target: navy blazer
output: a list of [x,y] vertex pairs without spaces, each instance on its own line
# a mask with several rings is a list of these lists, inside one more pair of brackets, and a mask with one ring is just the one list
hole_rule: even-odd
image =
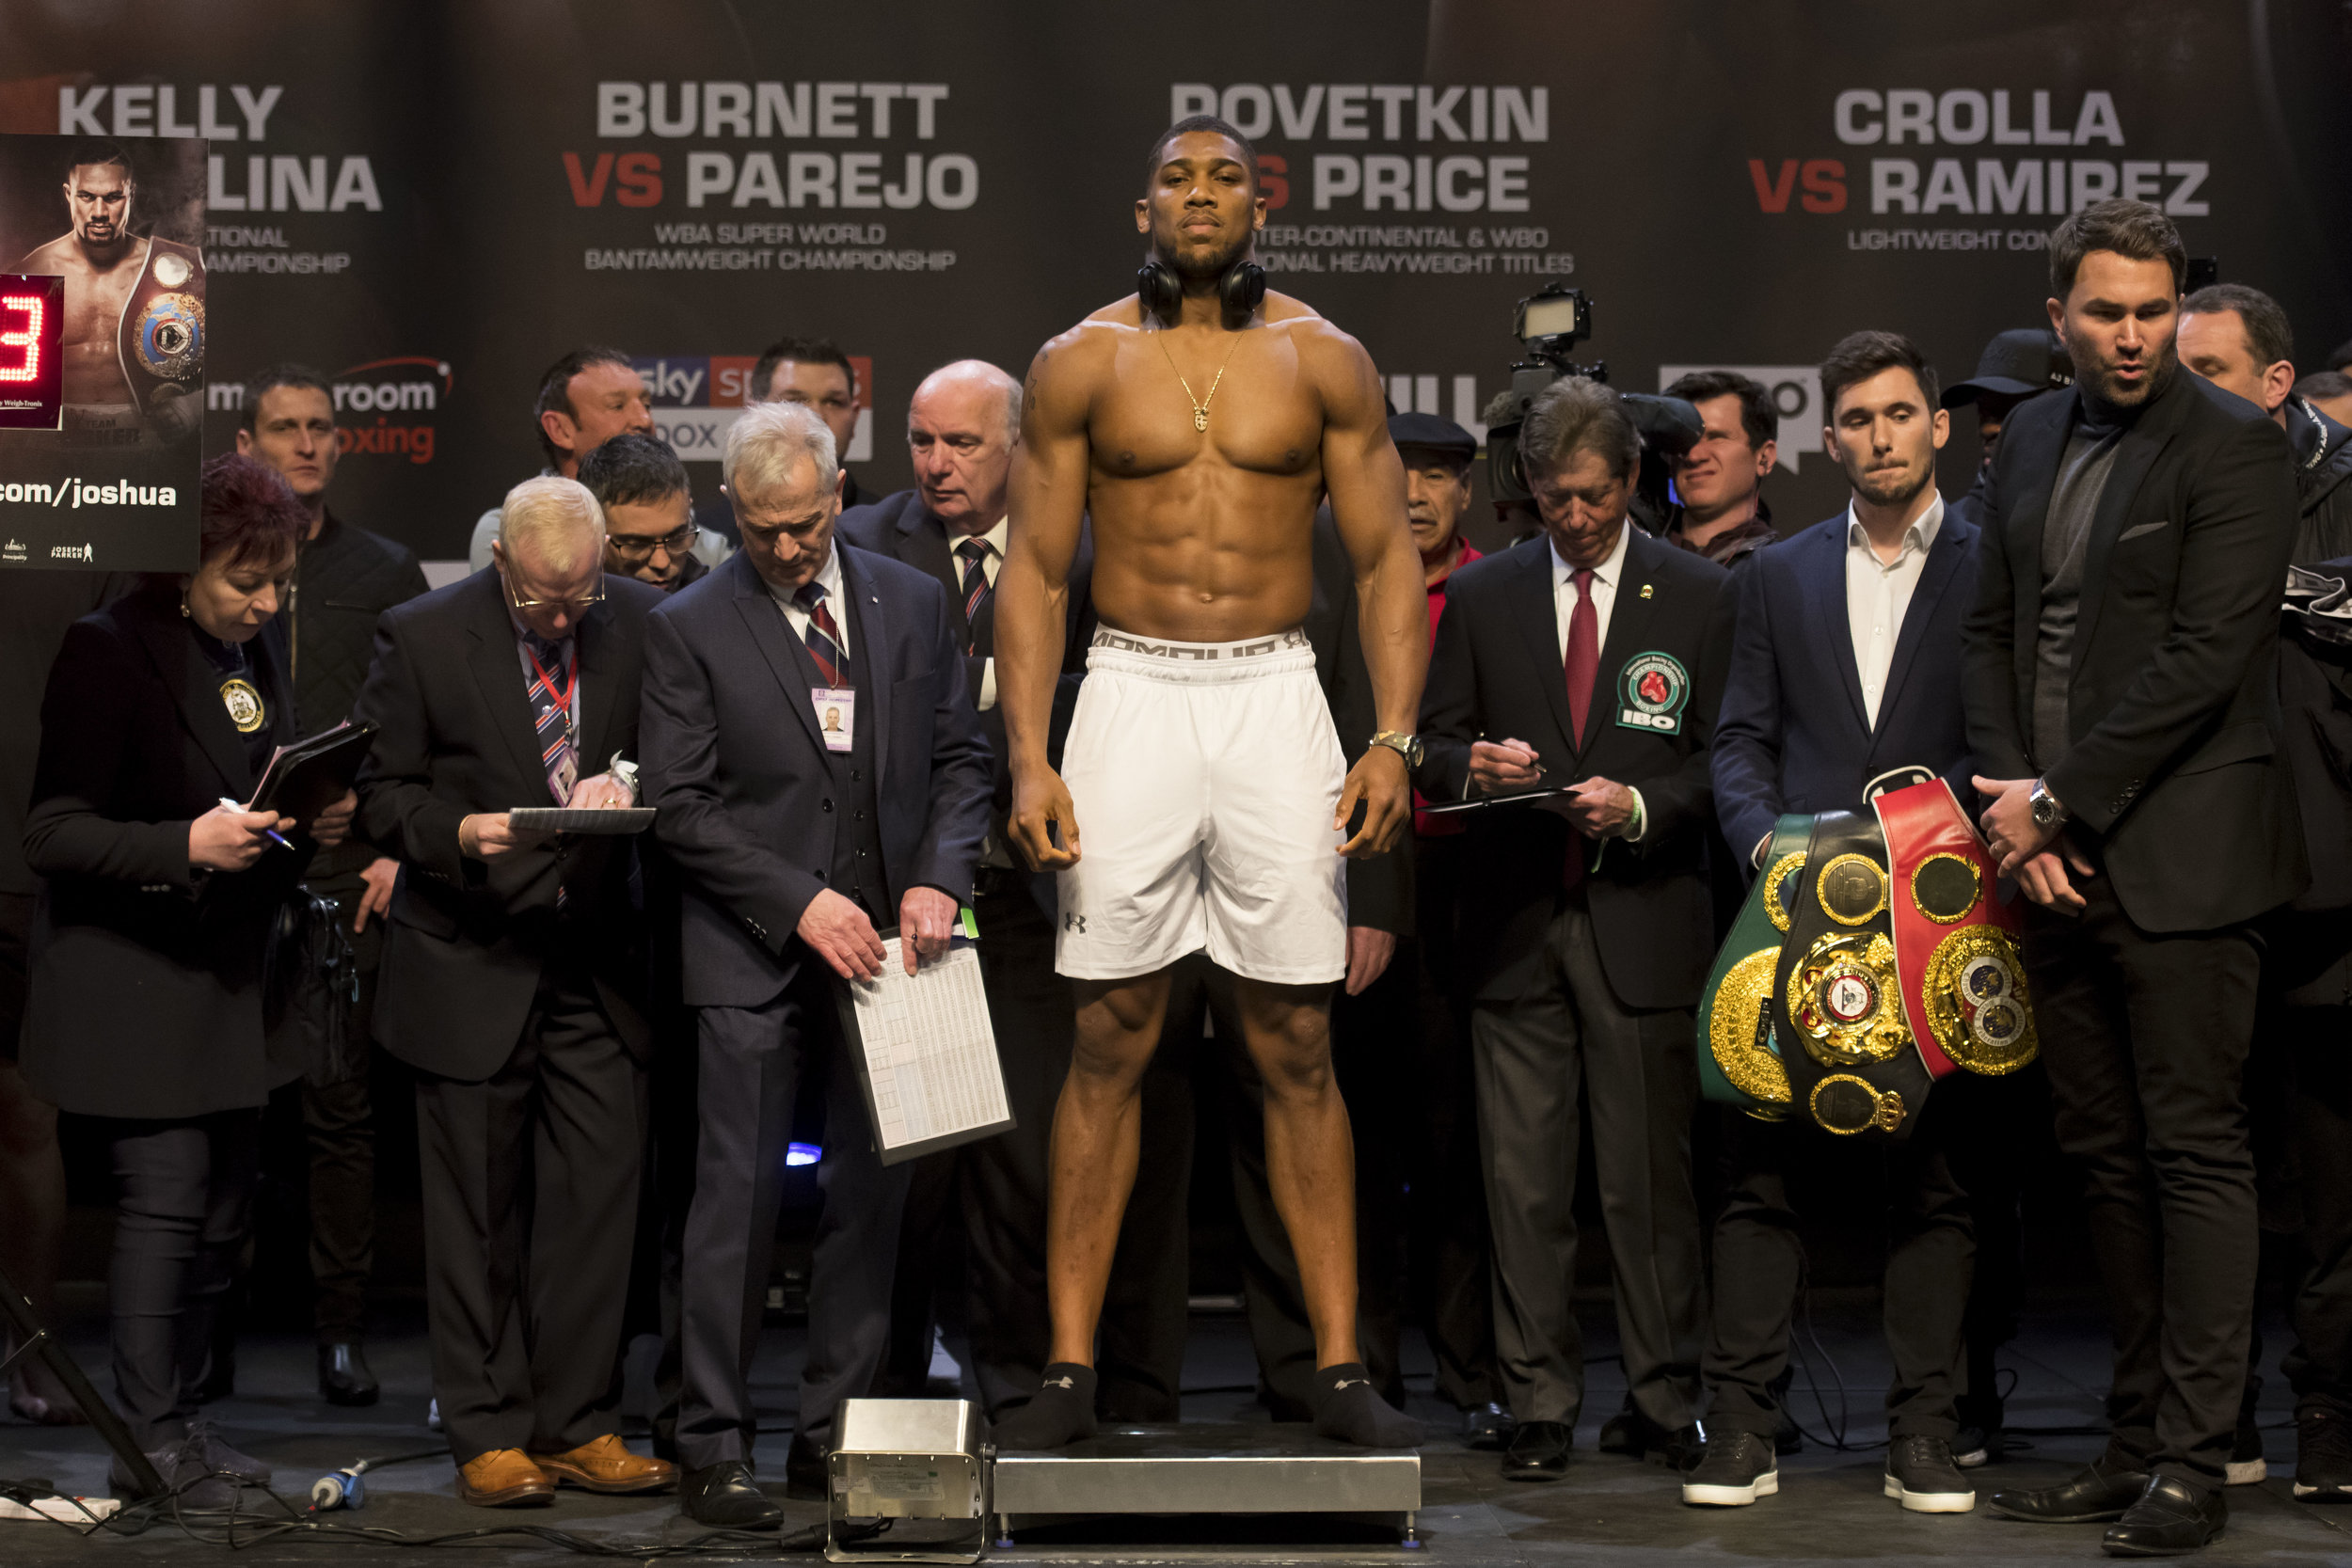
[[[773,999],[791,980],[803,953],[795,930],[805,909],[827,885],[846,801],[839,802],[790,627],[748,555],[739,552],[705,578],[669,598],[649,619],[642,726],[644,800],[657,808],[656,835],[683,877],[683,1001],[691,1006],[758,1006]],[[892,908],[910,887],[930,886],[966,899],[990,815],[992,760],[965,684],[963,656],[941,585],[917,568],[844,544],[836,533],[858,665],[859,722],[874,726],[876,798],[887,895]]]
[[[1584,886],[1602,965],[1620,1000],[1636,1009],[1692,1006],[1714,948],[1708,840],[1713,817],[1708,756],[1732,638],[1730,573],[1629,526],[1630,535],[1581,747],[1571,742],[1548,538],[1542,535],[1468,565],[1450,578],[1420,718],[1427,751],[1414,782],[1429,800],[1463,798],[1471,745],[1478,738],[1514,736],[1537,749],[1549,784],[1568,784],[1597,775],[1640,788],[1647,818],[1641,842],[1608,841]],[[1469,816],[1460,943],[1474,996],[1504,1000],[1537,982],[1546,929],[1556,910],[1571,832],[1564,817],[1531,805],[1505,805]],[[1629,721],[1627,686],[1640,679],[1643,660],[1661,654],[1682,672],[1671,733]]]
[[1724,837],[1742,866],[1781,814],[1863,809],[1865,785],[1880,774],[1903,766],[1921,766],[1947,779],[1963,804],[1971,800],[1971,760],[1962,684],[1962,624],[1975,597],[1977,527],[1947,505],[1899,628],[1875,730],[1868,723],[1851,635],[1846,593],[1849,515],[1846,512],[1757,552],[1740,576],[1737,632],[1712,755],[1714,797]]

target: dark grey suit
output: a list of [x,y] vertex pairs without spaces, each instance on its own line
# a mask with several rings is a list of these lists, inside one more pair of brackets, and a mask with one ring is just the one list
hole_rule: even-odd
[[[756,1342],[780,1196],[782,1166],[804,1043],[835,1042],[832,971],[794,934],[806,907],[827,889],[861,895],[877,926],[895,924],[898,897],[918,885],[966,896],[988,818],[989,763],[941,587],[924,573],[838,543],[847,609],[848,681],[859,693],[854,752],[826,752],[810,694],[821,683],[807,652],[744,553],[668,601],[650,619],[644,716],[645,796],[660,811],[656,831],[683,879],[683,1001],[698,1009],[700,1127],[695,1194],[687,1229],[679,1459],[693,1469],[752,1457],[756,1418],[745,1385]],[[883,1351],[898,1225],[909,1167],[881,1165],[850,1064],[836,1059],[830,1079],[809,1337],[796,1440],[824,1448],[840,1399],[865,1393]]]

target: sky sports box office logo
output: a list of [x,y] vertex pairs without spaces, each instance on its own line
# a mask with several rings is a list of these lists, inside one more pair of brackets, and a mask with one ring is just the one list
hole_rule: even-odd
[[[717,463],[723,459],[727,433],[743,405],[758,400],[751,380],[758,356],[664,356],[632,360],[652,396],[656,431],[683,460]],[[867,461],[872,457],[872,361],[870,356],[851,355],[857,421],[849,450],[838,456],[845,463]]]

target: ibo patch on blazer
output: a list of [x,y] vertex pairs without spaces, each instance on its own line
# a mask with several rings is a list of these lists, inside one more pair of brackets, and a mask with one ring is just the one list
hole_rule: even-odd
[[1691,689],[1691,681],[1683,665],[1672,656],[1660,650],[1637,654],[1624,665],[1619,678],[1620,710],[1615,722],[1621,726],[1665,735],[1679,734]]

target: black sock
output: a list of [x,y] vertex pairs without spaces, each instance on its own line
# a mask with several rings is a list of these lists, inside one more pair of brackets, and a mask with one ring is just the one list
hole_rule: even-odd
[[1092,1368],[1070,1363],[1051,1363],[1044,1368],[1041,1391],[994,1425],[994,1444],[1000,1450],[1057,1449],[1096,1434],[1095,1401],[1096,1374]]
[[1361,1363],[1346,1363],[1320,1369],[1315,1373],[1315,1430],[1321,1435],[1369,1448],[1399,1448],[1418,1446],[1425,1437],[1422,1424],[1397,1411],[1378,1395]]

